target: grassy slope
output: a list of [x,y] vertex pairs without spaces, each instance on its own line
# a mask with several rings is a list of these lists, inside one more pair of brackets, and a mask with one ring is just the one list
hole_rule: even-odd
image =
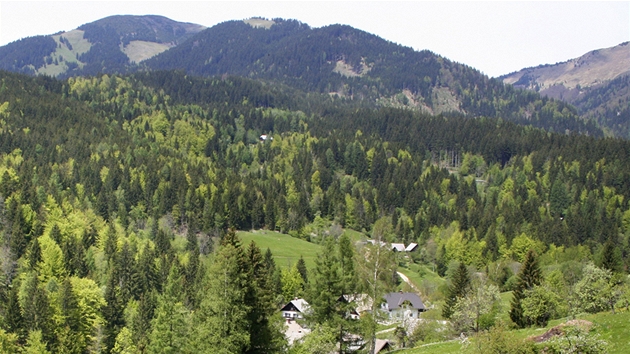
[[317,254],[322,246],[293,237],[289,235],[267,230],[257,230],[252,232],[241,231],[237,232],[243,243],[246,247],[253,239],[264,254],[269,247],[273,255],[277,265],[283,268],[286,268],[296,263],[299,259],[301,254],[304,259],[308,269],[314,268]]
[[[608,343],[608,354],[618,354],[627,353],[630,346],[630,338],[628,334],[630,330],[630,312],[623,312],[612,315],[609,311],[596,314],[583,314],[577,317],[595,323],[592,332]],[[457,341],[434,343],[407,350],[399,351],[397,353],[413,354],[452,353],[458,353],[462,352],[461,342]],[[566,321],[566,319],[551,321],[547,327],[543,328],[528,328],[514,331],[517,338],[523,339],[535,335],[539,335],[546,332],[550,328]]]

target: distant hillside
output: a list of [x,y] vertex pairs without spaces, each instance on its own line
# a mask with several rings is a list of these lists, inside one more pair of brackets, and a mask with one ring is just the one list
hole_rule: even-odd
[[612,135],[628,138],[630,131],[630,117],[628,113],[630,105],[628,84],[630,72],[630,42],[626,42],[614,47],[592,51],[580,57],[552,65],[542,65],[537,67],[524,69],[501,77],[504,83],[511,84],[518,88],[524,88],[538,92],[549,97],[563,100],[576,106],[580,114],[595,121]]
[[83,75],[93,75],[103,72],[126,72],[134,65],[183,42],[192,35],[205,28],[195,24],[177,22],[161,16],[112,16],[81,26],[77,29],[52,35],[26,38],[9,44],[0,48],[0,69],[30,74],[43,74],[58,77],[65,77]]
[[325,93],[337,97],[383,106],[404,107],[432,114],[448,113],[476,117],[499,117],[519,123],[561,132],[571,131],[599,135],[598,129],[579,120],[575,110],[564,103],[541,98],[538,94],[514,89],[498,80],[491,79],[474,69],[451,61],[427,50],[419,51],[390,42],[369,33],[345,25],[333,25],[314,29],[305,24],[294,20],[276,19],[252,21],[228,21],[202,31],[183,44],[143,62],[142,68],[148,70],[184,70],[191,75],[208,76],[234,75],[280,82],[307,92]]
[[563,102],[541,97],[538,93],[515,89],[468,66],[453,62],[427,50],[419,51],[387,41],[375,35],[344,25],[334,25],[314,29],[296,20],[254,18],[242,21],[228,21],[206,29],[198,25],[179,23],[160,16],[112,16],[80,27],[75,30],[50,36],[32,37],[0,48],[0,69],[32,74],[44,74],[61,78],[109,73],[124,73],[136,71],[181,70],[190,75],[207,77],[233,75],[279,84],[300,92],[325,94],[341,101],[363,106],[404,108],[436,115],[442,114],[498,118],[555,132],[588,134],[602,137],[602,131],[593,124],[580,119],[575,108]]

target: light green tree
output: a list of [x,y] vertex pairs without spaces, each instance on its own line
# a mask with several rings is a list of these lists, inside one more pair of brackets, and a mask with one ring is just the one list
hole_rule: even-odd
[[[23,351],[24,354],[50,354],[46,347],[46,343],[43,341],[42,334],[40,330],[30,331],[28,336],[26,344]],[[10,353],[10,351],[2,351],[6,353]]]
[[522,301],[523,315],[529,322],[541,327],[546,326],[548,322],[555,314],[561,300],[546,284],[535,286],[531,289],[525,291],[525,297]]
[[376,222],[373,228],[372,239],[375,244],[367,244],[362,247],[357,254],[357,268],[362,290],[369,298],[371,302],[371,314],[363,316],[361,319],[364,337],[367,343],[368,352],[373,354],[375,347],[377,323],[380,312],[380,305],[384,294],[393,288],[393,282],[396,271],[395,255],[389,247],[381,245],[381,242],[385,242],[386,237],[391,230],[391,219],[388,217],[383,217]]
[[311,332],[293,345],[289,350],[289,354],[329,354],[336,351],[337,336],[335,330],[325,325],[315,325]]
[[602,311],[606,309],[610,309],[614,315],[616,302],[623,296],[623,283],[619,276],[614,276],[610,270],[597,267],[593,263],[589,263],[584,267],[582,279],[576,284],[574,290],[579,300],[580,306],[586,312],[594,313]]
[[457,328],[466,331],[472,330],[478,332],[482,327],[486,327],[494,323],[494,318],[498,311],[498,307],[500,303],[500,294],[497,286],[489,283],[484,275],[479,275],[472,279],[470,292],[469,290],[465,296],[459,299],[456,304],[451,318]]
[[302,295],[302,291],[304,284],[303,279],[298,270],[296,265],[294,265],[287,269],[282,269],[281,273],[282,285],[283,296],[286,301],[288,301],[294,298],[300,298]]
[[133,341],[132,334],[131,330],[125,326],[121,330],[117,336],[115,344],[112,350],[112,354],[139,354],[140,352]]

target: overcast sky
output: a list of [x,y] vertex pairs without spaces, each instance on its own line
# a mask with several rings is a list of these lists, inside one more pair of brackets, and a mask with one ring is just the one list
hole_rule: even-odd
[[195,23],[210,27],[223,21],[255,17],[296,19],[313,27],[319,27],[337,23],[346,24],[377,35],[383,38],[418,50],[427,49],[452,60],[469,65],[491,76],[506,74],[525,67],[556,63],[580,56],[592,50],[614,46],[630,40],[630,1],[604,2],[570,2],[566,1],[548,2],[533,1],[521,2],[440,2],[424,1],[384,2],[347,1],[303,1],[281,2],[251,1],[55,1],[0,1],[0,46],[25,37],[66,31],[110,15],[123,14],[145,15],[150,14],[162,15],[177,21]]

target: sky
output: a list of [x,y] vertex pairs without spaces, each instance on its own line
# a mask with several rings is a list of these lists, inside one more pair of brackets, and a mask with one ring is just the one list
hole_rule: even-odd
[[446,58],[471,66],[494,78],[527,67],[566,61],[596,49],[611,47],[630,40],[630,1],[597,2],[579,1],[495,1],[485,2],[463,1],[293,1],[289,2],[247,1],[0,1],[0,46],[30,36],[51,34],[74,29],[81,25],[112,15],[161,15],[177,21],[195,23],[209,27],[225,21],[257,17],[295,19],[314,27],[320,27],[332,24],[345,24],[377,35],[387,40],[418,50],[427,49]]

